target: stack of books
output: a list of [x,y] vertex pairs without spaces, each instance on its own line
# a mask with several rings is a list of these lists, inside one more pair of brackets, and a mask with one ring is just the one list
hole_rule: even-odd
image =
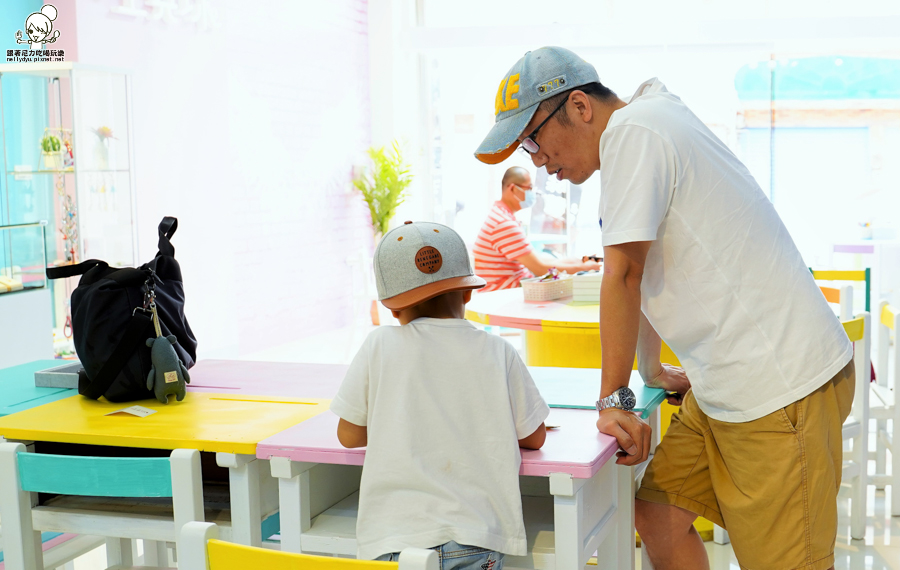
[[578,302],[599,304],[600,292],[602,273],[601,271],[578,272],[573,278],[573,301]]

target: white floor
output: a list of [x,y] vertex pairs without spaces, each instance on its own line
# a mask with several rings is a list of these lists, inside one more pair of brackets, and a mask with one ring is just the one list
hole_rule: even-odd
[[[865,541],[854,541],[849,538],[849,500],[842,496],[839,500],[839,527],[835,554],[837,570],[900,570],[900,517],[889,517],[885,515],[885,504],[889,503],[891,490],[877,491],[870,485],[869,494],[867,528]],[[243,360],[289,362],[308,362],[338,364],[348,364],[368,334],[374,327],[366,325],[328,332],[243,356]],[[718,545],[711,542],[706,544],[712,570],[740,570],[731,545]],[[74,570],[97,570],[105,568],[105,551],[99,548],[75,561]],[[521,337],[513,336],[506,338],[521,350]],[[640,569],[640,551],[636,557]]]

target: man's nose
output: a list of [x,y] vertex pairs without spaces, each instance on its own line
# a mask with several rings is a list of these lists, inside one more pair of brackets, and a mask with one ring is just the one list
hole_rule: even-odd
[[538,168],[544,166],[547,162],[547,156],[542,153],[543,152],[537,151],[539,152],[530,154],[532,160],[534,165]]

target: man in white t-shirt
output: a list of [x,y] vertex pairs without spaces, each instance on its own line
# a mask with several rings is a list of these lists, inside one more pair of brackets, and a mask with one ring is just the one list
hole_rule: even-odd
[[442,570],[502,570],[503,554],[525,556],[526,542],[518,475],[521,461],[520,446],[535,449],[543,446],[548,408],[515,349],[506,340],[477,329],[463,317],[473,290],[485,286],[485,281],[473,274],[464,242],[451,228],[439,224],[408,222],[384,235],[375,252],[375,271],[379,300],[391,310],[402,326],[382,327],[370,334],[353,360],[330,410],[339,416],[338,438],[347,447],[368,446],[361,479],[357,528],[358,558],[396,561],[401,549],[409,547],[438,549]]
[[[572,52],[561,48],[542,48],[524,55],[503,79],[495,101],[497,122],[475,155],[484,162],[499,163],[520,145],[547,173],[580,185],[599,169],[601,178],[600,220],[605,262],[601,294],[600,329],[603,358],[598,430],[616,437],[626,454],[617,461],[628,466],[647,459],[650,429],[626,408],[628,376],[637,352],[639,370],[646,383],[678,393],[683,403],[649,466],[636,500],[636,525],[655,568],[709,568],[704,547],[692,524],[699,514],[728,529],[741,567],[825,569],[832,566],[837,519],[836,495],[841,475],[841,425],[849,413],[855,380],[850,342],[816,286],[786,228],[744,165],[683,103],[655,78],[642,84],[627,104],[600,83],[595,69]],[[660,338],[665,339],[684,368],[660,364]]]

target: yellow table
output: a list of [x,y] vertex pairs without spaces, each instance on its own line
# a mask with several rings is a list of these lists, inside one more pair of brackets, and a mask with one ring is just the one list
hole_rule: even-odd
[[[165,404],[152,400],[114,404],[104,400],[94,401],[77,395],[0,418],[0,436],[10,439],[105,445],[109,446],[166,449],[187,448],[216,453],[217,464],[229,468],[233,540],[238,543],[260,546],[262,538],[260,524],[264,514],[274,513],[278,508],[274,481],[262,481],[269,469],[261,470],[255,455],[258,442],[327,410],[331,400],[273,396],[254,396],[208,392],[190,392],[184,401]],[[137,405],[157,411],[149,416],[139,417],[123,414],[105,415],[132,405]],[[266,494],[260,490],[269,485],[273,493]]]
[[[599,330],[599,304],[576,303],[569,298],[543,302],[525,302],[522,288],[518,288],[482,293],[475,293],[466,308],[466,319],[486,325],[519,329],[524,331],[526,365],[533,366],[588,368],[601,368],[602,357]],[[664,401],[660,408],[660,436],[664,435],[677,408]],[[699,517],[694,525],[706,540],[712,540],[713,523]],[[679,360],[667,345],[662,343],[661,362],[680,366]]]
[[[126,403],[110,403],[103,399],[96,401],[77,395],[0,418],[0,436],[13,439],[145,448],[169,449],[184,448],[236,454],[255,454],[257,442],[327,410],[331,400],[191,392],[183,402],[164,404],[154,400]],[[134,404],[157,411],[153,414],[143,418],[125,414],[105,415]]]

